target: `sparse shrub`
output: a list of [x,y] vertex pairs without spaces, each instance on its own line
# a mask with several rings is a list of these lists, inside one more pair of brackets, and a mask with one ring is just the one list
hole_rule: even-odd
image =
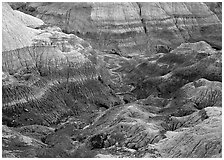
[[97,134],[99,135],[94,135],[94,136],[90,138],[90,143],[92,148],[94,149],[99,148],[103,148],[104,146],[104,141],[106,138],[104,134]]

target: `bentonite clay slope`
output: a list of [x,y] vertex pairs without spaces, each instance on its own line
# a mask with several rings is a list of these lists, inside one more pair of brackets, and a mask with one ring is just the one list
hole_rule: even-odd
[[[19,45],[7,46],[8,42],[9,41],[3,42],[3,46],[11,50],[2,52],[3,63],[3,87],[2,85],[3,98],[2,102],[3,108],[3,123],[9,126],[17,126],[35,124],[49,125],[58,123],[62,118],[74,115],[84,120],[88,123],[92,121],[93,116],[97,114],[97,110],[110,107],[121,101],[114,95],[111,90],[103,81],[103,75],[99,72],[103,70],[101,64],[97,61],[96,53],[88,43],[79,38],[74,35],[68,35],[63,33],[57,28],[46,28],[42,30],[38,30],[38,35],[30,35],[30,41],[24,41],[24,46]],[[31,28],[23,26],[24,31],[16,30],[17,25],[13,26],[11,22],[14,20],[13,16],[13,12],[6,3],[2,8],[11,12],[12,12],[6,21],[3,21],[5,26],[11,26],[12,30],[9,32],[5,32],[4,36],[12,40],[11,35],[17,34],[18,38],[28,30]],[[7,19],[7,11],[3,14]],[[22,24],[22,21],[17,20],[20,24]]]
[[163,157],[167,157],[184,158],[188,157],[191,158],[196,158],[200,157],[209,158],[221,158],[222,156],[222,126],[221,128],[222,120],[222,111],[221,107],[209,107],[204,110],[206,115],[205,119],[202,117],[199,118],[202,122],[190,128],[184,128],[183,131],[179,130],[177,132],[169,133],[169,137],[163,141],[160,142],[157,147]]
[[[118,106],[109,109],[104,112],[96,119],[94,123],[80,130],[77,129],[77,125],[70,120],[60,126],[55,132],[46,137],[45,142],[53,147],[49,147],[48,151],[43,152],[45,156],[54,157],[55,151],[54,146],[58,146],[72,143],[73,140],[77,146],[73,151],[74,146],[66,149],[62,149],[61,152],[65,152],[68,157],[109,157],[143,157],[147,158],[164,157],[195,157],[199,158],[212,157],[221,157],[221,104],[221,82],[211,81],[200,79],[194,83],[188,83],[180,89],[185,91],[186,95],[185,97],[180,97],[178,101],[179,105],[174,97],[170,100],[151,96],[146,99],[140,100],[136,102]],[[194,104],[205,104],[203,109]],[[210,104],[206,103],[212,98],[214,103]]]
[[[84,137],[89,137],[84,134],[94,134],[85,141],[90,148],[107,148],[105,152],[99,152],[102,153],[111,153],[115,156],[120,157],[143,157],[197,157],[220,157],[221,153],[221,89],[221,83],[213,81],[213,82],[203,79],[198,79],[193,86],[190,82],[183,89],[188,97],[180,97],[178,101],[183,103],[179,105],[174,97],[170,102],[164,99],[156,97],[149,97],[148,101],[152,103],[149,105],[143,105],[141,104],[144,100],[137,103],[128,104],[124,106],[119,106],[108,110],[103,114],[91,125],[82,132]],[[115,153],[112,146],[123,147],[123,151],[129,151],[129,155],[123,154],[119,156],[119,151]],[[193,104],[203,104],[203,108],[199,107],[199,105],[191,105]],[[176,114],[177,111],[182,114],[187,114],[185,115]],[[212,104],[207,104],[208,101],[213,102]],[[169,105],[176,103],[176,106]],[[163,106],[157,102],[162,103],[163,100]],[[186,111],[188,108],[188,114]],[[127,150],[127,148],[132,150]]]
[[151,52],[157,51],[156,46],[161,44],[173,48],[184,42],[195,42],[201,40],[207,41],[209,43],[214,47],[221,48],[221,3],[175,3],[152,3],[29,3],[21,5],[13,5],[15,9],[30,13],[40,18],[46,23],[59,26],[64,32],[73,33],[90,40],[100,49],[112,49],[110,48],[119,49],[127,52],[144,51],[147,49]]
[[[181,157],[207,158],[222,157],[222,128],[222,75],[222,52],[214,49],[211,45],[214,39],[206,43],[206,36],[197,32],[203,25],[210,29],[220,23],[221,7],[218,3],[44,3],[12,3],[13,7],[40,16],[47,22],[59,25],[64,31],[71,32],[93,39],[97,37],[101,45],[138,49],[136,42],[143,48],[146,43],[151,44],[150,48],[157,44],[158,53],[150,55],[142,54],[128,54],[124,56],[122,52],[113,51],[99,52],[93,49],[89,43],[73,34],[66,34],[58,27],[44,24],[41,20],[17,11],[13,11],[7,4],[3,4],[3,23],[4,49],[2,53],[3,84],[2,89],[2,111],[3,125],[2,130],[3,146],[3,157],[20,157],[63,158],[118,157],[165,158],[170,157],[174,158]],[[193,43],[183,43],[173,49],[159,44],[174,46],[184,41],[190,32],[198,35],[193,35],[194,40],[201,36],[204,41]],[[181,27],[183,22],[187,23],[182,34],[173,27],[174,19]],[[153,17],[160,19],[160,23],[156,25]],[[207,35],[216,33],[212,31],[204,30]],[[171,32],[170,39],[164,36]],[[126,104],[121,105],[121,97]],[[136,34],[128,33],[133,29]],[[158,33],[153,28],[157,25]],[[105,38],[113,41],[104,41]],[[26,32],[28,37],[23,37]],[[179,15],[173,15],[175,11]],[[170,31],[164,32],[164,28]],[[191,23],[193,28],[189,27]],[[193,16],[189,16],[191,12]]]
[[110,71],[110,78],[114,83],[113,87],[117,94],[120,94],[127,102],[134,101],[135,98],[139,99],[148,97],[150,95],[157,95],[163,97],[169,97],[182,86],[190,82],[192,82],[200,78],[205,78],[212,81],[222,81],[222,52],[214,49],[208,44],[203,41],[193,43],[184,43],[175,49],[168,53],[158,53],[149,57],[145,56],[140,56],[136,55],[131,57],[124,57],[117,55],[104,53],[99,56],[105,61],[107,67]]
[[35,157],[36,153],[35,152],[42,148],[46,146],[46,144],[45,144],[39,140],[33,138],[28,136],[24,136],[24,135],[16,131],[15,129],[7,127],[8,126],[2,125],[2,156],[5,157],[9,158],[26,157]]
[[[32,44],[32,39],[38,32],[38,31],[28,27],[21,21],[23,13],[21,13],[21,16],[17,16],[19,15],[18,13],[13,11],[10,6],[6,3],[2,3],[2,14],[3,12],[2,19],[2,50],[5,51],[11,50],[24,47],[29,46]],[[40,21],[42,20],[35,21],[35,18],[32,19],[32,24],[34,25],[36,24],[37,25],[41,24],[38,22],[44,23]],[[27,16],[28,17],[23,17],[25,18],[29,17]]]

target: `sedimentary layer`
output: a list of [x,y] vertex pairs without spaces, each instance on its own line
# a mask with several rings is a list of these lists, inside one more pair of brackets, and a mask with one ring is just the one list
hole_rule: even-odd
[[[2,118],[3,122],[2,133],[2,141],[3,157],[8,157],[73,158],[103,158],[108,157],[115,158],[187,158],[209,158],[222,157],[222,56],[222,52],[216,42],[220,40],[208,35],[220,30],[219,25],[221,14],[220,3],[41,3],[9,3],[13,8],[19,10],[12,10],[7,3],[3,3],[3,31],[4,35],[2,58]],[[44,21],[21,12],[32,14],[41,17]],[[103,52],[93,49],[92,44],[99,49],[107,48]],[[208,42],[206,36],[211,37]],[[90,43],[80,37],[88,39]],[[56,23],[59,27],[51,25]]]
[[130,52],[145,52],[146,54],[156,52],[157,45],[165,45],[173,48],[184,42],[195,42],[200,40],[204,40],[213,46],[220,49],[221,47],[221,7],[220,3],[201,3],[203,2],[193,3],[189,2],[183,3],[170,2],[164,3],[156,2],[146,3],[136,2],[138,3],[131,2],[129,3],[29,3],[16,6],[14,3],[14,8],[34,15],[41,19],[46,23],[59,26],[65,33],[74,33],[82,37],[91,41],[93,45],[99,49],[110,49],[112,48],[121,50],[125,53]]
[[[24,21],[17,19],[14,15],[14,11],[5,3],[3,8],[7,10],[4,14],[4,26],[10,26],[13,30],[3,30],[4,36],[7,40],[12,41],[12,46],[8,45],[8,41],[3,41],[3,45],[7,51],[2,52],[3,81],[3,85],[2,89],[3,93],[3,123],[9,126],[17,126],[33,124],[49,125],[56,124],[63,118],[73,115],[91,122],[91,120],[100,108],[103,109],[111,107],[115,104],[119,104],[120,100],[115,96],[110,88],[103,82],[104,76],[101,72],[103,69],[97,59],[96,53],[88,43],[74,35],[68,35],[63,33],[57,28],[33,29],[25,25],[23,22],[29,22],[29,18]],[[32,34],[25,34],[30,38],[20,42],[20,36],[32,29]],[[21,24],[22,30],[16,28]],[[18,37],[13,42],[13,36]],[[15,18],[15,23],[11,23]],[[89,117],[87,120],[85,117]]]

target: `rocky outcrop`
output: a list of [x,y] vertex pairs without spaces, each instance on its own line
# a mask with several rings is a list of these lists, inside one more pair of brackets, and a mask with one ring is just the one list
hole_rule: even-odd
[[38,149],[40,149],[47,146],[45,144],[40,141],[33,138],[28,137],[30,136],[25,136],[20,133],[16,131],[12,128],[10,128],[4,125],[2,125],[2,150],[3,148],[2,155],[4,157],[13,158],[17,158],[27,157],[32,158],[36,157]]
[[150,53],[157,52],[157,45],[165,45],[174,48],[184,42],[194,42],[202,40],[206,41],[214,47],[220,49],[221,47],[221,7],[220,3],[177,3],[173,2],[163,3],[140,3],[135,3],[28,3],[21,6],[21,4],[16,7],[15,3],[13,8],[27,12],[32,8],[32,12],[28,12],[40,18],[44,21],[43,22],[59,26],[65,33],[74,33],[82,37],[91,41],[93,45],[99,49],[119,49],[126,53],[133,52],[141,53],[145,52],[146,54]]
[[201,78],[205,78],[211,81],[222,81],[222,60],[221,56],[222,52],[214,49],[208,44],[202,41],[195,43],[184,43],[175,49],[167,53],[160,53],[150,56],[151,57],[134,55],[127,57],[105,53],[99,56],[106,62],[106,66],[110,71],[110,75],[111,79],[114,83],[113,87],[117,94],[121,95],[127,102],[131,102],[136,99],[146,98],[150,95],[157,95],[161,97],[169,97],[181,87],[190,82],[192,82]]
[[142,18],[145,19],[146,27],[151,40],[150,43],[159,43],[159,41],[164,41],[162,42],[171,47],[172,47],[180,43],[187,42],[193,42],[203,40],[211,44],[215,44],[221,46],[221,39],[218,40],[217,37],[219,33],[221,28],[220,29],[221,20],[210,10],[206,4],[202,3],[177,3],[140,3],[141,8],[142,12]]
[[221,82],[213,81],[212,82],[205,79],[199,79],[199,80],[189,83],[180,89],[179,92],[181,92],[185,94],[185,98],[194,103],[196,108],[198,109],[202,109],[211,106],[221,106],[222,100],[222,84]]
[[209,107],[205,109],[205,110],[207,117],[204,121],[193,127],[182,131],[180,130],[172,134],[170,134],[170,137],[161,141],[158,145],[161,152],[162,156],[167,157],[177,157],[182,158],[180,157],[199,158],[197,157],[206,158],[217,158],[221,158],[222,143],[221,136],[222,138],[221,117],[222,113],[221,112],[222,109],[218,107]]
[[[222,156],[221,134],[222,104],[222,52],[215,49],[212,42],[216,43],[213,38],[208,42],[205,37],[217,31],[205,33],[220,23],[221,5],[218,3],[41,3],[20,3],[9,3],[13,8],[21,11],[12,10],[7,4],[3,2],[3,35],[7,41],[3,41],[2,64],[2,119],[3,157],[76,158],[103,158],[107,157],[126,158],[187,158],[213,158]],[[97,41],[101,44],[101,50],[105,47],[114,49],[100,51],[94,50],[90,43],[73,34],[67,34],[68,32],[75,33],[86,39]],[[35,18],[20,11],[39,16],[45,21]],[[148,54],[142,50],[147,50],[151,52],[154,47],[158,53]],[[186,41],[198,41],[194,43],[182,43],[179,47],[174,46]],[[207,28],[203,34],[198,32],[203,27]],[[49,25],[56,23],[62,28]],[[124,49],[132,51],[125,55]]]
[[14,27],[18,25],[12,25],[14,11],[4,4],[4,9],[9,12],[4,12],[5,19],[4,26],[11,26],[13,30],[3,30],[5,38],[12,40],[11,34],[14,37],[14,31],[17,38],[22,38],[15,33],[21,35],[28,30],[34,31],[35,35],[29,35],[30,42],[24,40],[22,44],[18,39],[13,46],[8,46],[8,41],[3,41],[3,45],[7,46],[7,51],[2,52],[3,62],[3,99],[3,123],[9,126],[20,126],[34,124],[49,125],[58,123],[62,118],[74,115],[80,118],[85,119],[90,123],[92,119],[99,109],[108,108],[120,103],[120,101],[117,96],[113,94],[112,90],[103,82],[102,68],[96,56],[96,51],[94,51],[88,43],[74,35],[68,35],[63,33],[57,28],[47,28],[40,30],[34,30],[24,24],[18,19],[18,24],[22,24],[24,31],[18,30]]
[[[203,42],[199,42],[192,45],[191,43],[189,47],[185,48],[185,44],[181,45],[180,48],[162,56],[156,61],[152,60],[159,71],[155,73],[159,74],[161,75],[154,75],[149,77],[145,79],[144,76],[141,84],[141,81],[137,87],[132,91],[138,94],[138,90],[144,87],[149,89],[151,85],[153,90],[147,90],[148,93],[144,93],[147,95],[150,94],[154,94],[158,93],[161,96],[167,96],[174,92],[179,88],[186,84],[186,83],[194,81],[200,78],[205,78],[209,80],[216,81],[222,81],[221,74],[222,73],[221,68],[221,58],[220,53],[206,48],[201,50],[203,51],[198,50],[196,46],[203,48],[203,44],[207,44]],[[178,49],[183,50],[182,49],[187,51],[179,52]],[[186,44],[187,47],[190,44]],[[195,45],[196,49],[193,49]],[[140,93],[143,94],[143,92]]]
[[[92,125],[86,126],[82,122],[78,122],[73,118],[61,123],[57,129],[53,130],[48,127],[41,127],[37,125],[21,127],[15,130],[22,136],[26,136],[31,137],[37,141],[43,141],[45,146],[39,149],[34,152],[36,157],[83,157],[87,158],[94,157],[103,157],[107,155],[111,157],[143,157],[147,158],[158,157],[189,157],[193,158],[214,157],[221,157],[221,104],[217,104],[217,106],[209,107],[199,110],[195,108],[194,112],[184,116],[171,115],[169,110],[164,110],[164,108],[170,107],[169,101],[164,102],[164,105],[159,104],[154,97],[154,103],[148,104],[138,102],[139,104],[134,103],[130,104],[117,106],[109,109],[102,113],[95,121]],[[181,105],[182,108],[187,106]],[[199,81],[205,82],[203,79]],[[187,84],[184,88],[190,85]],[[210,83],[208,80],[206,83]]]
[[[106,152],[99,152],[105,155],[113,153],[113,156],[120,157],[124,156],[127,151],[129,153],[127,157],[173,157],[194,157],[196,158],[220,156],[221,154],[221,105],[220,103],[212,107],[205,107],[204,109],[196,108],[186,115],[175,114],[175,110],[179,110],[177,105],[172,109],[169,102],[167,101],[164,106],[164,107],[155,103],[150,105],[145,105],[133,103],[134,104],[128,104],[124,106],[118,106],[105,111],[93,124],[86,128],[84,128],[81,134],[77,136],[77,134],[72,136],[74,140],[79,141],[84,139],[88,147],[94,150],[105,148]],[[184,112],[186,105],[179,105],[181,111]],[[115,146],[122,149],[116,153],[113,151]],[[175,99],[170,101],[174,104]],[[197,95],[197,93],[195,92],[191,94]],[[200,98],[204,97],[202,94]],[[193,142],[191,144],[187,141]],[[119,153],[124,153],[120,155]]]

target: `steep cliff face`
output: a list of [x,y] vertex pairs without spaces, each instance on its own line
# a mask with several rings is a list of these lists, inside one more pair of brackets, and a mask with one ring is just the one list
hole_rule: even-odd
[[221,5],[217,3],[166,3],[156,3],[151,3],[26,3],[24,11],[28,8],[32,7],[34,11],[33,14],[47,23],[59,26],[64,31],[68,33],[74,33],[86,39],[91,40],[93,45],[99,49],[113,49],[121,50],[125,53],[141,52],[152,53],[157,51],[157,46],[162,44],[173,48],[184,42],[195,42],[200,40],[204,40],[213,46],[220,49],[221,47]]
[[184,42],[194,42],[199,40],[203,40],[207,41],[212,44],[215,44],[221,47],[221,38],[219,34],[221,30],[221,22],[217,15],[210,10],[206,4],[202,3],[172,3],[139,3],[142,11],[142,17],[146,22],[146,27],[151,39],[157,43],[160,41],[172,47]]

